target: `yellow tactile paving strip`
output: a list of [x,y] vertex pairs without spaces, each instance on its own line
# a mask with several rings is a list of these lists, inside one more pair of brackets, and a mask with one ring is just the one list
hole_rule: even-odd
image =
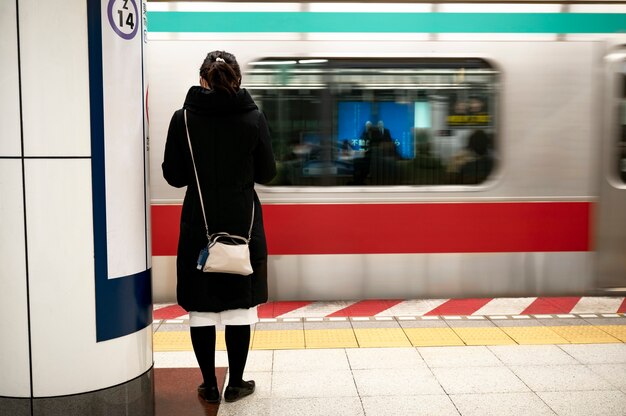
[[301,349],[305,348],[305,340],[304,331],[300,330],[265,330],[263,331],[255,331],[252,341],[252,349]]
[[[192,350],[192,345],[189,331],[164,331],[154,333],[153,339],[154,351],[162,352],[165,351],[188,351]],[[216,350],[226,351],[225,339],[224,331],[218,331],[216,334]],[[254,330],[250,337],[254,338]]]
[[356,336],[352,329],[337,329],[333,330],[304,330],[305,344],[305,348],[358,348],[359,346]]
[[404,331],[413,346],[448,346],[465,345],[462,339],[458,337],[456,333],[450,328],[405,328]]
[[454,332],[461,338],[466,345],[502,345],[515,344],[515,341],[506,334],[501,328],[495,327],[475,327],[473,328],[453,328]]
[[553,331],[548,327],[532,326],[534,327],[505,327],[501,328],[504,332],[518,344],[522,345],[527,344],[566,344],[569,342],[557,333]]
[[185,351],[192,350],[192,345],[189,333],[189,331],[169,331],[167,332],[156,332],[153,336],[153,348],[155,352],[168,351]]
[[595,328],[599,329],[620,340],[623,342],[626,342],[626,325],[614,325],[610,326],[596,326]]
[[[596,326],[587,325],[583,326],[483,327],[443,328],[369,328],[335,329],[273,330],[252,331],[251,349],[258,350],[266,349],[353,348],[471,345],[556,344],[579,343],[617,343],[626,342],[626,325],[610,325]],[[157,331],[154,335],[154,351],[160,352],[169,351],[192,351],[192,346],[188,331]],[[224,332],[218,331],[217,336],[216,349],[225,350]]]
[[610,335],[610,334],[592,326],[561,326],[557,327],[550,327],[550,329],[558,334],[569,342],[572,343],[608,343],[619,342],[620,340]]
[[410,347],[411,343],[401,328],[373,328],[369,329],[361,328],[359,329],[354,329],[357,340],[360,347]]

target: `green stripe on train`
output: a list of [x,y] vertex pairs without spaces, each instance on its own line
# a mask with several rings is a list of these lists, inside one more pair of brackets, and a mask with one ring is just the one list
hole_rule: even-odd
[[626,14],[592,13],[371,13],[327,12],[167,12],[152,11],[147,13],[149,32],[305,32],[327,33],[332,32],[406,33],[626,33]]

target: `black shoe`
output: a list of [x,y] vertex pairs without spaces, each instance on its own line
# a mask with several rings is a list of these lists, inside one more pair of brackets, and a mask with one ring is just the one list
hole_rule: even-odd
[[220,403],[220,394],[217,386],[206,387],[204,383],[198,387],[198,395],[205,401],[209,403]]
[[234,402],[239,400],[253,393],[255,389],[255,383],[253,379],[249,381],[243,381],[241,386],[227,386],[224,393],[224,398],[226,402]]

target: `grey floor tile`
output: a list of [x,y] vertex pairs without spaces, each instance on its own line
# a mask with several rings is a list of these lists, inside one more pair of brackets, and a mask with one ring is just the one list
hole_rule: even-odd
[[256,397],[260,399],[269,399],[272,395],[272,373],[268,371],[268,372],[253,372],[243,371],[243,380],[254,380],[255,386],[256,384],[254,394],[256,394]]
[[448,394],[494,393],[515,392],[530,392],[528,388],[510,369],[504,367],[469,367],[439,368],[432,368],[434,375]]
[[483,320],[446,320],[447,324],[452,328],[477,327],[495,327],[494,323],[487,319]]
[[619,363],[626,363],[626,344],[566,344],[558,346],[563,350],[580,362],[584,364],[596,364]]
[[176,351],[172,352],[153,352],[154,366],[156,368],[191,368],[198,367],[198,363],[194,354],[193,351]]
[[256,324],[254,329],[255,331],[272,330],[304,330],[303,322],[261,322]]
[[616,388],[622,390],[620,391],[626,392],[626,364],[590,364],[586,366],[591,369],[595,373],[607,381],[611,384]]
[[547,326],[583,326],[588,324],[584,319],[580,318],[554,318],[546,319],[538,318],[537,321],[539,321],[542,325]]
[[415,320],[398,320],[398,324],[403,328],[447,328],[448,324],[444,320],[440,319],[434,320],[424,320],[419,319]]
[[379,369],[353,370],[354,379],[360,396],[387,396],[410,395],[437,394],[445,393],[429,369],[425,368],[403,369],[395,368],[393,369]]
[[487,393],[485,394],[471,394],[451,395],[450,397],[460,412],[464,416],[543,416],[556,415],[535,393]]
[[500,320],[492,320],[491,322],[498,327],[527,327],[542,326],[542,324],[537,320],[533,318],[525,319],[520,319],[510,318],[512,319]]
[[391,321],[352,321],[351,324],[354,329],[371,328],[400,328],[398,321],[393,320]]
[[220,404],[217,416],[262,416],[270,415],[272,399],[262,399],[257,397],[255,392],[252,395],[233,403],[227,403],[222,400]]
[[488,367],[503,366],[504,364],[485,346],[454,346],[450,347],[418,347],[419,352],[429,367],[472,367],[479,366]]
[[305,330],[334,329],[351,329],[352,327],[351,322],[347,321],[342,321],[334,322],[330,321],[318,322],[310,322],[304,321],[303,325]]
[[579,363],[557,346],[553,345],[502,345],[500,346],[489,346],[488,348],[503,362],[508,366],[541,365],[574,365]]
[[[216,351],[215,354],[215,363],[216,367],[228,367],[228,361],[227,352],[225,351]],[[249,366],[248,360],[250,360],[250,356],[253,351],[249,351],[248,359],[247,363],[246,364],[246,370]],[[193,354],[193,350],[191,353]]]
[[351,369],[371,369],[394,368],[401,368],[405,369],[416,368],[425,368],[426,365],[415,348],[352,348],[346,350]]
[[576,392],[539,392],[538,396],[556,412],[560,416],[622,416],[626,415],[626,395],[618,391],[578,391]]
[[459,413],[447,395],[420,395],[418,396],[385,396],[363,397],[362,400],[366,416],[458,416]]
[[547,366],[514,366],[510,367],[512,371],[530,387],[534,392],[545,391],[568,391],[591,390],[614,390],[615,388],[584,365],[551,365]]
[[607,325],[626,325],[626,317],[614,318],[607,318],[600,317],[596,318],[585,318],[585,321],[592,325],[598,326],[598,325],[602,326]]
[[[273,361],[274,351],[270,350],[249,350],[248,357],[246,363],[245,370],[252,372],[259,372],[272,371],[273,367]],[[216,359],[217,362],[217,356]]]
[[[272,389],[272,377],[273,373],[269,372],[252,372],[244,371],[243,380],[255,380],[255,390],[254,394],[255,398],[260,399],[270,398]],[[225,385],[227,385],[230,377],[230,373],[227,373],[225,381]]]
[[314,370],[303,372],[273,372],[272,396],[280,398],[306,398],[315,397],[319,398],[330,397],[356,397],[357,393],[351,371],[337,370]]
[[271,405],[270,416],[315,416],[330,415],[353,416],[364,416],[363,408],[361,401],[358,397],[335,397],[330,400],[326,398],[274,398]]
[[293,371],[328,370],[349,370],[348,360],[344,349],[311,349],[309,350],[276,350],[274,353],[274,371]]

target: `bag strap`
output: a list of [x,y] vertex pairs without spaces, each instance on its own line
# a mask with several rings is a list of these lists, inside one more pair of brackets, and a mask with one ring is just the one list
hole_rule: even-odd
[[[199,179],[197,171],[192,147],[189,133],[188,129],[187,116],[186,110],[184,110],[184,119],[187,138],[188,143],[191,155],[192,163],[194,168],[194,172],[202,210],[203,217],[205,225],[207,240],[211,243],[211,235],[209,232],[205,209],[203,201]],[[254,218],[255,210],[255,204],[253,199],[252,210],[252,217],[246,242],[249,243],[251,236]],[[222,235],[225,233],[216,233],[216,235]]]

